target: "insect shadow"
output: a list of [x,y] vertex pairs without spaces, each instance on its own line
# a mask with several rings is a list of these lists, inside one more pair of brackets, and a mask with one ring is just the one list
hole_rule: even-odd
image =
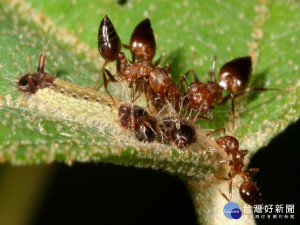
[[[265,86],[267,78],[267,74],[269,73],[269,69],[266,69],[262,71],[253,75],[252,80],[249,86],[249,87],[253,87],[266,88]],[[247,98],[247,101],[248,103],[253,101],[261,95],[261,91],[254,91],[250,92]]]
[[68,75],[68,71],[64,69],[59,69],[55,71],[54,72],[54,73],[58,79],[59,78],[65,80],[67,75]]
[[176,83],[179,83],[180,77],[180,75],[185,73],[186,72],[183,67],[179,66],[185,61],[184,58],[183,49],[179,48],[177,48],[177,49],[171,52],[167,53],[164,59],[163,60],[162,65],[169,63],[170,67],[170,71],[172,75],[172,80],[173,78]]

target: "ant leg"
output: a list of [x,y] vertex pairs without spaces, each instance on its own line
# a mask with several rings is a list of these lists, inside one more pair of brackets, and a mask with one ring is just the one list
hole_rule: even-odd
[[231,110],[233,122],[232,123],[232,127],[234,133],[235,127],[235,112],[234,101],[234,97],[231,93],[230,95],[231,101]]
[[[209,163],[226,163],[229,161],[227,160],[217,160],[219,161],[215,160],[207,160],[204,162]],[[216,152],[219,152],[217,149]],[[219,179],[218,176],[217,178]],[[220,179],[221,179],[221,178],[220,177]]]
[[133,132],[135,133],[135,128],[134,113],[134,103],[133,105],[134,101],[134,95],[135,95],[133,86],[131,83],[130,87],[131,91],[131,127]]
[[[131,46],[126,44],[122,44],[124,43],[121,44],[123,48],[128,49],[131,51],[131,50]],[[135,55],[131,52],[132,54],[132,61],[134,64],[135,60]]]
[[232,180],[231,178],[229,185],[229,198],[231,202],[232,196]]
[[230,199],[222,192],[221,192],[220,188],[219,190],[220,194],[229,202],[230,202]]
[[244,178],[246,180],[251,180],[254,175],[259,172],[259,168],[250,168],[246,170],[245,170],[240,173],[240,176]]
[[219,188],[219,191],[224,198],[229,202],[231,201],[232,197],[232,178],[222,178],[218,177],[215,175],[216,178],[222,180],[230,180],[229,187],[229,198],[222,192],[221,192]]
[[42,53],[41,52],[38,65],[37,72],[44,73],[45,61],[45,55]]
[[213,59],[211,70],[210,74],[211,76],[211,81],[214,82],[215,82],[215,73],[216,59],[218,57],[214,56]]
[[185,75],[180,75],[180,93],[183,97],[184,95],[184,91],[185,93],[183,83],[184,81],[188,87],[190,86],[187,80],[187,76]]
[[108,95],[109,95],[113,102],[113,105],[115,105],[115,101],[114,99],[109,92],[107,88],[108,87],[108,83],[106,75],[107,74],[110,79],[112,78],[110,77],[114,78],[110,81],[115,82],[117,82],[113,76],[111,75],[109,71],[105,69],[103,72],[103,75],[104,87]]
[[282,89],[270,88],[253,88],[249,87],[251,88],[245,88],[247,89],[243,90],[242,91],[235,94],[234,93],[234,97],[238,97],[252,91],[262,91],[260,92],[267,91],[286,91],[286,89]]
[[104,78],[104,73],[105,67],[108,63],[108,61],[105,61],[103,65],[97,80],[96,82],[96,86],[93,88],[97,90],[99,89],[101,85],[100,84],[100,80],[103,75]]
[[164,57],[165,57],[166,53],[167,52],[163,52],[159,58],[154,62],[153,66],[155,67],[159,65]]
[[122,47],[126,49],[130,49],[130,46],[126,44],[122,44]]
[[[134,97],[133,102],[134,102],[143,94],[141,93],[143,92],[139,91],[137,96]],[[136,89],[136,91],[137,91],[137,90]]]
[[188,75],[191,73],[193,74],[194,78],[194,82],[199,82],[199,80],[194,70],[193,69],[189,69],[186,73],[180,76],[180,78],[181,92],[183,89],[183,82],[184,82],[189,86],[190,86],[187,80]]
[[212,118],[207,117],[202,115],[198,115],[196,116],[191,116],[192,119],[196,120],[201,119],[205,119],[210,121],[214,121],[214,117],[212,115]]
[[[211,112],[214,108],[214,106],[210,106],[212,107],[203,115],[198,115],[199,113],[198,111],[198,114],[194,116],[190,116],[189,114],[188,118],[189,117],[195,121],[199,119],[205,119],[210,121],[214,121],[215,118],[214,117],[211,113]],[[205,115],[210,114],[211,118],[210,118]]]
[[145,95],[147,108],[150,113],[152,113],[152,110],[150,108],[149,100],[150,102],[149,97],[149,90],[148,90],[146,85],[144,83],[144,91],[143,91]]
[[29,75],[27,80],[28,86],[29,84],[29,88],[31,92],[31,93],[35,93],[37,90],[37,89],[36,85],[35,85],[31,75]]
[[167,72],[169,75],[170,73],[170,64],[168,63],[163,67]]
[[249,152],[248,150],[241,150],[238,152],[242,154],[242,157],[246,156]]
[[192,73],[192,74],[194,78],[194,82],[197,82],[195,83],[199,82],[199,80],[195,71],[193,70],[195,69],[190,69],[185,73],[185,77],[189,76],[187,75],[191,73]]
[[[116,82],[122,81],[120,79],[116,79],[108,70],[104,68],[103,71],[103,75],[104,87],[106,91],[112,100],[114,104],[115,107],[115,103],[114,99],[109,92],[107,88],[108,86],[108,81],[110,81],[115,83]],[[105,76],[108,76],[109,80],[107,80],[107,77]]]
[[220,128],[212,131],[206,134],[205,137],[206,138],[211,135],[221,131],[223,131],[224,135],[226,135],[226,131],[224,127],[222,128]]
[[227,103],[227,101],[232,97],[230,95],[232,94],[228,94],[228,95],[224,97],[221,101],[222,102],[217,103],[217,105],[223,105]]
[[217,105],[224,105],[230,98],[231,100],[231,111],[233,119],[233,121],[232,128],[234,132],[235,126],[235,111],[234,102],[234,98],[237,97],[236,95],[232,94],[228,94],[228,95],[224,97],[221,101],[222,102],[217,103]]

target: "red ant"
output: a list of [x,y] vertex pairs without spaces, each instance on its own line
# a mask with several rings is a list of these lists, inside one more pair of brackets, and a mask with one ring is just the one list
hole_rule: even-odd
[[45,61],[45,55],[42,53],[40,56],[37,71],[36,73],[31,73],[23,75],[19,80],[17,85],[18,85],[19,90],[27,93],[34,94],[40,89],[41,89],[52,86],[54,81],[55,77],[45,72],[44,73]]
[[[219,74],[219,82],[215,82],[215,71],[216,57],[214,57],[211,73],[211,81],[206,83],[207,84],[200,82],[194,70],[192,68],[180,77],[181,91],[184,93],[183,81],[188,85],[188,89],[186,93],[186,99],[184,99],[184,104],[188,111],[199,113],[194,118],[202,118],[210,120],[215,120],[211,113],[214,108],[214,105],[222,105],[226,103],[231,98],[231,108],[233,119],[233,130],[234,128],[234,119],[235,115],[234,104],[234,98],[235,98],[244,94],[251,91],[257,91],[278,90],[280,89],[254,88],[246,88],[251,76],[252,68],[252,61],[250,56],[244,56],[246,57],[237,58],[224,64],[221,68]],[[189,73],[193,73],[194,80],[190,85],[186,79]],[[222,93],[226,90],[231,93],[226,96],[222,98]],[[211,117],[207,117],[208,114]]]
[[[255,182],[252,181],[252,177],[259,171],[259,168],[242,169],[245,167],[244,162],[244,157],[248,154],[249,150],[239,150],[239,141],[235,137],[226,135],[221,137],[217,139],[217,144],[222,150],[227,156],[227,157],[231,156],[231,160],[211,161],[210,162],[224,163],[229,162],[230,170],[228,174],[228,178],[220,178],[216,176],[219,179],[226,180],[230,180],[229,187],[229,199],[225,194],[220,191],[223,197],[230,203],[232,196],[232,184],[233,178],[237,175],[241,176],[245,181],[240,185],[239,190],[241,198],[248,204],[254,206],[252,205],[262,204],[261,195],[260,191]],[[223,130],[225,134],[225,128],[221,128],[223,129],[216,130],[207,134],[206,137],[218,131]]]
[[[104,88],[114,102],[113,98],[109,93],[107,89],[108,85],[108,81],[116,82],[127,81],[128,85],[131,90],[131,102],[133,102],[144,92],[148,103],[150,98],[154,101],[157,97],[164,102],[171,98],[173,103],[175,98],[170,96],[179,96],[176,84],[172,82],[169,72],[167,71],[168,65],[164,68],[158,66],[164,54],[153,64],[152,61],[156,51],[156,45],[154,36],[149,19],[144,20],[138,24],[132,34],[130,42],[130,46],[123,45],[126,48],[130,48],[132,55],[132,60],[129,64],[124,54],[121,50],[122,45],[120,39],[112,23],[106,15],[101,22],[98,33],[98,48],[101,55],[105,59],[101,72],[103,74]],[[107,63],[116,61],[117,74],[114,76],[105,68]],[[135,99],[135,95],[139,90],[139,94]],[[137,58],[138,62],[134,62]]]

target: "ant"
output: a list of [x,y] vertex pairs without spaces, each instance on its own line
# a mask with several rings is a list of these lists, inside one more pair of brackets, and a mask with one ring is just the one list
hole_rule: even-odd
[[196,139],[196,135],[195,128],[189,123],[182,119],[178,119],[174,117],[167,117],[162,119],[162,123],[159,124],[159,127],[162,133],[163,137],[165,137],[168,143],[173,142],[174,142],[177,147],[180,148],[187,148],[190,144],[194,143]]
[[[139,23],[134,30],[131,37],[129,46],[120,44],[122,43],[112,23],[106,14],[102,20],[99,27],[98,36],[98,47],[100,54],[105,59],[99,78],[103,75],[104,87],[106,91],[114,102],[114,100],[108,91],[108,81],[115,82],[127,81],[128,85],[131,90],[131,101],[132,103],[144,92],[148,104],[150,98],[153,101],[158,99],[164,102],[171,98],[174,103],[174,96],[178,96],[178,89],[175,83],[171,80],[167,64],[164,68],[157,65],[161,62],[164,55],[164,53],[156,62],[152,63],[156,50],[156,43],[150,21],[148,18]],[[116,60],[116,67],[117,73],[114,77],[110,71],[105,68],[108,63]],[[129,48],[132,54],[132,61],[128,62],[126,58],[125,53],[120,51],[122,47]],[[138,91],[139,93],[136,98],[135,96]]]
[[[245,167],[244,160],[245,156],[248,154],[249,150],[239,150],[239,142],[236,137],[226,135],[217,139],[217,144],[222,150],[221,154],[225,154],[232,159],[228,160],[214,161],[209,162],[224,163],[229,162],[230,169],[228,175],[229,178],[221,178],[216,176],[216,178],[224,180],[230,180],[229,187],[229,199],[225,194],[220,191],[223,197],[230,203],[232,196],[232,184],[233,178],[237,175],[241,176],[244,180],[242,184],[241,184],[239,188],[239,192],[241,197],[247,204],[252,205],[262,204],[261,195],[260,191],[256,184],[256,182],[252,181],[252,177],[259,171],[259,168],[242,169]],[[225,128],[213,131],[207,134],[206,137],[221,130],[225,132]]]
[[[123,104],[119,106],[118,113],[122,128],[134,130],[135,136],[139,141],[146,141],[150,142],[154,141],[157,135],[156,128],[157,130],[157,122],[156,118],[148,114],[142,107],[134,105],[133,108],[133,114],[132,111],[132,106],[129,104]],[[134,119],[133,118],[134,128],[132,125],[132,114]]]
[[[134,105],[133,108],[133,114],[131,104],[125,104],[120,105],[118,109],[118,114],[122,128],[134,130],[135,136],[139,141],[146,141],[151,142],[155,140],[157,136],[157,129],[159,128],[162,134],[162,138],[166,138],[168,144],[173,141],[178,148],[186,148],[191,144],[195,142],[196,136],[195,128],[190,124],[182,119],[178,119],[174,117],[167,117],[163,118],[161,123],[158,124],[157,119],[153,116],[149,115],[147,111],[142,108],[142,107]],[[131,118],[133,115],[133,123]],[[132,125],[134,123],[134,129]]]
[[45,55],[42,53],[40,56],[37,71],[36,73],[29,73],[22,76],[19,80],[17,84],[20,91],[25,92],[30,94],[34,94],[40,89],[41,89],[52,86],[54,81],[55,77],[45,72],[44,73],[45,63]]
[[[248,92],[255,91],[279,90],[280,89],[260,88],[247,88],[251,76],[252,68],[252,60],[250,56],[240,57],[226,63],[221,67],[219,74],[219,82],[215,82],[215,75],[216,55],[213,60],[211,72],[211,81],[206,83],[200,82],[194,70],[192,69],[188,70],[185,74],[180,77],[181,92],[184,93],[184,89],[183,85],[184,81],[188,87],[186,94],[186,98],[183,103],[186,107],[188,111],[195,112],[199,115],[194,116],[197,118],[202,118],[213,121],[215,119],[211,113],[215,106],[216,105],[222,105],[226,103],[231,98],[231,110],[233,118],[233,130],[234,128],[234,120],[235,114],[234,103],[234,99]],[[195,80],[190,84],[187,82],[187,77],[191,72]],[[222,94],[225,90],[231,92],[226,96],[222,98]]]

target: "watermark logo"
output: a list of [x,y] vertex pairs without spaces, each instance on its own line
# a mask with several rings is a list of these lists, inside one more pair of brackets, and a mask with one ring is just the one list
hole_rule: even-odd
[[239,219],[242,215],[241,209],[240,208],[238,204],[234,202],[228,202],[224,207],[223,212],[226,217],[230,219]]

